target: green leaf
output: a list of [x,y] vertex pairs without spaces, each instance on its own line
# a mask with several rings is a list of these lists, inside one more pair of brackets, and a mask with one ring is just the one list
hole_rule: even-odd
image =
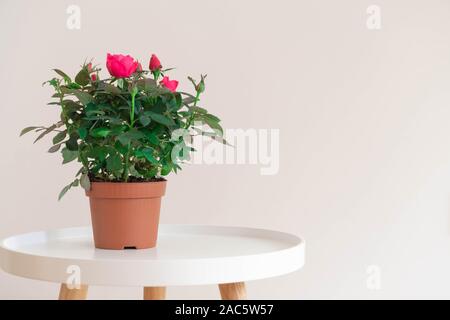
[[188,105],[196,101],[196,100],[195,96],[189,96],[185,98],[183,98],[182,102],[184,105]]
[[63,163],[64,164],[68,163],[76,159],[77,159],[78,155],[78,151],[72,151],[68,149],[66,147],[62,149]]
[[88,132],[86,128],[84,127],[80,127],[78,130],[78,132],[80,139],[84,140],[86,137]]
[[104,90],[108,93],[115,95],[121,94],[122,91],[117,87],[108,83],[104,82],[100,82],[99,87],[99,89]]
[[172,166],[168,164],[167,164],[163,166],[161,170],[161,175],[165,176],[169,174],[171,172],[172,168]]
[[80,102],[84,105],[86,105],[89,103],[94,101],[94,100],[93,96],[86,92],[78,90],[67,88],[69,87],[61,87],[61,92],[64,94],[70,94],[76,96]]
[[81,86],[78,84],[74,82],[72,82],[68,84],[67,83],[67,87],[71,89],[81,89]]
[[152,90],[157,88],[157,85],[154,79],[148,78],[144,79],[140,79],[136,81],[137,88],[141,90],[148,91]]
[[117,112],[117,109],[116,108],[111,106],[111,105],[103,103],[102,103],[98,105],[96,105],[96,107],[98,110],[109,111],[113,113]]
[[91,184],[88,175],[85,173],[81,175],[80,179],[80,183],[81,187],[87,191],[89,191],[91,187]]
[[180,94],[178,93],[171,93],[165,95],[163,101],[165,101],[166,104],[168,108],[168,110],[174,112],[179,110],[182,106],[182,98]]
[[[217,117],[213,115],[208,113],[208,114],[203,115],[204,118],[207,118],[212,121],[215,122],[219,123],[221,120]],[[204,109],[203,109],[203,110],[207,111]]]
[[72,186],[72,183],[68,185],[63,188],[59,194],[58,199],[59,202],[62,198]]
[[122,164],[121,157],[116,153],[112,153],[114,154],[110,154],[109,156],[106,160],[107,165],[107,169],[112,172],[116,172],[122,169]]
[[[191,101],[193,101],[195,100],[195,96],[187,92],[179,91],[179,93],[188,97],[189,98],[194,99]],[[187,99],[186,97],[185,99]]]
[[100,162],[104,161],[105,160],[108,153],[106,152],[108,151],[106,147],[98,146],[93,146],[92,149],[88,151],[88,157],[93,158]]
[[117,85],[118,87],[124,89],[125,91],[126,87],[125,84],[127,83],[123,78],[119,78],[117,81]]
[[46,135],[51,132],[55,129],[56,129],[57,126],[55,125],[53,125],[47,128],[35,139],[33,143],[35,143]]
[[92,130],[91,130],[90,134],[92,137],[99,138],[105,138],[111,131],[110,129],[103,127],[99,127],[101,128],[96,128]]
[[155,145],[159,145],[159,139],[156,135],[156,134],[150,131],[146,131],[148,132],[145,132],[145,136],[146,136],[149,142]]
[[223,129],[220,124],[219,124],[215,122],[211,122],[207,124],[212,128],[210,129],[213,129],[214,130],[217,136],[223,136]]
[[135,150],[134,152],[134,156],[137,158],[143,158],[144,156],[142,151],[140,150]]
[[196,106],[194,107],[190,107],[191,110],[198,113],[202,114],[206,114],[208,113],[206,109]]
[[136,169],[134,165],[131,165],[129,168],[129,172],[131,176],[138,177],[142,177],[142,176]]
[[128,152],[129,148],[128,149],[128,145],[123,145],[118,141],[116,141],[115,145],[114,143],[114,148],[121,154],[125,156]]
[[66,146],[69,150],[74,151],[78,151],[78,136],[76,133],[72,133],[70,136],[70,137],[65,143]]
[[173,119],[161,114],[155,113],[151,111],[147,111],[144,113],[150,117],[150,118],[156,122],[166,126],[170,127],[175,125],[175,123],[173,120]]
[[134,129],[133,129],[121,134],[116,138],[124,145],[128,145],[132,140],[137,140],[141,139],[145,137],[144,133]]
[[63,103],[63,105],[66,111],[71,112],[77,111],[82,109],[83,107],[83,106],[79,104],[74,101],[70,100],[64,100]]
[[[125,125],[118,125],[111,127],[111,131],[110,135],[116,136],[119,135],[124,132],[127,128],[127,126]],[[110,121],[110,123],[113,123],[116,122],[111,119],[109,119]],[[117,120],[119,120],[118,118]]]
[[206,114],[208,115],[199,115],[195,117],[196,120],[200,120],[207,124],[210,128],[214,130],[218,136],[222,136],[223,134],[223,129],[219,123],[220,119],[210,114]]
[[94,100],[94,98],[88,93],[80,91],[74,91],[74,93],[73,93],[79,100],[82,104],[86,106],[86,105]]
[[61,144],[57,144],[53,146],[50,148],[49,148],[48,152],[51,153],[57,152],[60,148],[61,146]]
[[86,86],[90,81],[90,78],[89,73],[87,69],[87,67],[83,67],[76,76],[75,78],[75,82],[82,86]]
[[75,176],[79,176],[81,174],[85,172],[85,168],[83,167],[81,167],[77,172]]
[[62,131],[55,135],[53,139],[53,144],[57,144],[63,141],[66,136],[67,132],[65,129],[64,131]]
[[76,179],[75,180],[63,188],[59,194],[58,198],[58,202],[67,192],[67,191],[71,189],[71,187],[77,187],[79,185],[79,181],[80,180]]
[[150,125],[151,120],[149,116],[144,114],[139,117],[139,120],[144,127],[146,127],[149,123]]
[[21,136],[31,131],[37,129],[42,128],[44,127],[36,126],[29,126],[31,127],[27,127],[21,130],[20,135]]
[[87,110],[87,107],[86,109],[86,114],[88,117],[93,116],[101,116],[105,115],[105,112],[101,110]]
[[66,83],[71,83],[71,79],[67,74],[62,71],[58,69],[53,69],[56,73],[62,77]]
[[153,149],[151,148],[145,148],[141,150],[143,155],[147,160],[153,164],[159,164],[158,160],[155,159],[153,155]]

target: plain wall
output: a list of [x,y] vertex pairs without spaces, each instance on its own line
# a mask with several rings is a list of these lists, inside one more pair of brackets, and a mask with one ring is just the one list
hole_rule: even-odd
[[[74,164],[61,166],[61,155],[47,154],[50,138],[34,144],[32,135],[18,138],[19,129],[32,124],[51,124],[58,116],[57,108],[48,105],[51,89],[40,84],[54,76],[50,68],[59,68],[73,75],[85,59],[93,58],[103,68],[107,52],[132,54],[146,65],[151,53],[157,53],[164,65],[177,67],[170,75],[182,81],[181,88],[190,89],[186,76],[208,73],[204,105],[221,117],[225,128],[280,129],[280,169],[277,175],[262,176],[258,165],[193,165],[170,177],[162,212],[162,223],[192,223],[248,226],[275,229],[300,235],[307,240],[307,260],[304,268],[294,274],[248,283],[249,297],[257,299],[370,298],[450,298],[450,224],[449,219],[450,161],[450,1],[412,1],[408,0],[288,1],[235,0],[231,1],[35,1],[1,0],[0,5],[0,87],[1,133],[0,237],[37,230],[90,224],[88,202],[80,188],[69,192],[61,202],[56,201],[59,190],[71,180],[78,167]],[[58,284],[23,279],[0,272],[0,299],[40,299],[57,297]],[[91,287],[89,299],[141,298],[141,288]],[[220,298],[216,286],[169,288],[168,298]],[[81,7],[81,30],[68,30],[66,8],[72,4]],[[366,25],[368,7],[374,4],[381,8],[381,30],[369,30]],[[372,264],[381,270],[381,289],[374,290],[367,286]]]

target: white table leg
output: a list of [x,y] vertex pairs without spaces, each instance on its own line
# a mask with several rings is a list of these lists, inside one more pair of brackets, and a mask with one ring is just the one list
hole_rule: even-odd
[[85,300],[87,296],[88,289],[88,285],[81,285],[79,289],[69,289],[66,284],[62,283],[60,289],[59,296],[59,300]]
[[219,284],[219,288],[222,299],[223,300],[245,300],[246,298],[246,290],[245,283],[243,282],[236,282],[238,283],[233,283]]

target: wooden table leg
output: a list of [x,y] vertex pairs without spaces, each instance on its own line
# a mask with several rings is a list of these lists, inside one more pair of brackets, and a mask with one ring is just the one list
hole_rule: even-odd
[[166,296],[166,287],[144,287],[143,294],[144,300],[164,300]]
[[60,289],[59,296],[59,300],[85,300],[87,296],[88,286],[86,285],[80,285],[80,289],[72,288],[74,289],[69,289],[67,285],[64,283],[62,283]]
[[246,290],[245,283],[243,282],[236,282],[238,283],[233,283],[219,284],[219,288],[222,299],[223,300],[244,300],[247,298],[246,295]]

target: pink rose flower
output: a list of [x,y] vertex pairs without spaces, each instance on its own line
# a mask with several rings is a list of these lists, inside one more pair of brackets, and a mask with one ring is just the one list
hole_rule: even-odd
[[162,86],[168,89],[172,92],[175,92],[178,85],[178,81],[176,80],[170,80],[169,77],[166,76],[165,75],[160,83]]
[[109,72],[113,77],[120,78],[126,78],[133,74],[136,70],[138,66],[138,62],[133,58],[129,55],[116,54],[114,55],[107,53],[107,60],[106,65]]
[[151,71],[153,72],[161,68],[162,66],[159,59],[158,58],[155,54],[152,54],[149,65],[150,72]]

